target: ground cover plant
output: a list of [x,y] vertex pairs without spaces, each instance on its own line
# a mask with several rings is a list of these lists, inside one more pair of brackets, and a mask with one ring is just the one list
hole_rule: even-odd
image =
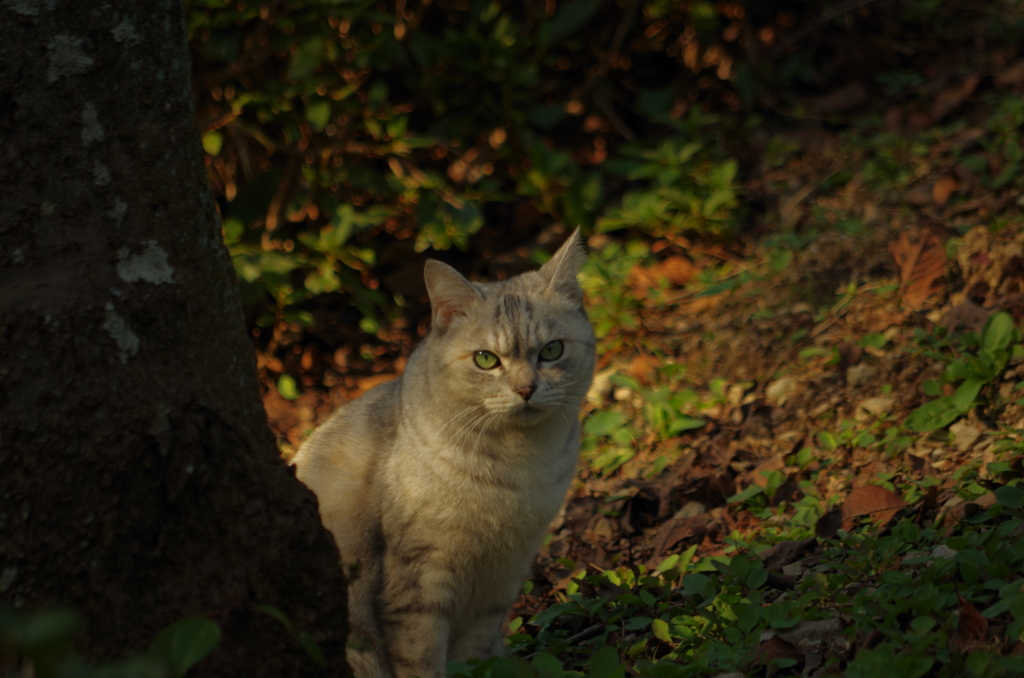
[[[1021,10],[1010,3],[756,3],[550,1],[513,8],[498,2],[233,2],[191,1],[194,92],[210,172],[245,300],[271,422],[286,457],[332,408],[398,373],[427,323],[420,274],[424,256],[440,257],[474,276],[499,278],[538,264],[578,224],[587,237],[591,255],[580,277],[600,342],[598,374],[586,408],[580,476],[509,618],[510,658],[449,667],[454,676],[509,676],[998,676],[1024,673],[1024,489],[1024,344],[1024,215],[1021,210],[1024,61]],[[25,622],[6,620],[9,643]]]
[[[194,32],[208,65],[227,25],[235,34],[233,95],[222,82],[197,92],[208,127],[210,176],[222,189],[227,239],[247,290],[270,418],[286,457],[334,406],[394,376],[425,327],[425,306],[417,281],[423,256],[441,257],[474,275],[500,278],[541,262],[569,229],[582,224],[591,252],[581,277],[599,340],[599,370],[585,414],[581,475],[508,621],[511,658],[449,667],[461,676],[702,676],[706,675],[995,676],[1024,672],[1023,490],[1024,424],[1021,328],[1024,292],[1020,141],[1024,112],[1019,9],[994,2],[985,17],[964,6],[911,2],[843,7],[683,3],[592,3],[550,2],[533,14],[486,3],[343,6],[323,29],[313,6],[195,4]],[[287,84],[259,105],[239,93],[259,89],[245,59],[258,57]],[[243,167],[256,146],[263,171],[273,174],[286,208]],[[258,48],[312,30],[322,47]],[[675,65],[670,82],[651,82],[651,63]],[[444,79],[455,75],[476,94],[468,101]],[[451,60],[468,53],[481,62],[464,73]],[[252,120],[265,121],[265,139],[253,141]]]

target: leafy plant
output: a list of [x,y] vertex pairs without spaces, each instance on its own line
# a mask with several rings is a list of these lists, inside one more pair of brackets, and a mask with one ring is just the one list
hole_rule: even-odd
[[719,235],[730,233],[740,215],[737,211],[739,188],[735,183],[739,163],[732,159],[716,163],[703,152],[704,144],[684,137],[666,139],[652,149],[624,148],[624,158],[609,163],[613,170],[631,181],[645,180],[650,182],[644,189],[628,191],[623,197],[621,207],[611,209],[597,221],[597,232],[607,232],[629,227],[634,227],[653,234],[676,233],[691,231]]
[[913,430],[925,432],[945,427],[964,414],[973,406],[983,387],[1001,375],[1009,358],[1011,344],[1019,342],[1021,337],[1019,330],[1015,328],[1011,317],[1005,311],[991,315],[983,329],[976,355],[967,353],[950,361],[943,376],[947,383],[961,382],[952,395],[939,398],[922,405],[911,413],[906,422]]
[[181,678],[194,666],[212,651],[220,639],[220,628],[210,620],[200,617],[179,620],[162,630],[156,637],[146,653],[113,664],[89,665],[82,662],[72,651],[72,640],[82,626],[81,616],[72,610],[60,609],[31,613],[17,613],[5,608],[0,608],[0,646],[23,657],[22,672],[14,675],[46,677],[67,676],[74,678]]

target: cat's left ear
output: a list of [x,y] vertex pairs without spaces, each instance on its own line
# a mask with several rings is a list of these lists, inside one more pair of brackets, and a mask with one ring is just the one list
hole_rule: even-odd
[[578,227],[563,244],[550,260],[543,265],[538,271],[548,282],[546,293],[554,292],[582,304],[582,291],[576,279],[576,275],[586,258],[585,252]]
[[483,296],[473,285],[454,269],[441,261],[429,260],[425,263],[424,277],[432,309],[432,327],[443,332],[454,318],[467,315],[469,306]]

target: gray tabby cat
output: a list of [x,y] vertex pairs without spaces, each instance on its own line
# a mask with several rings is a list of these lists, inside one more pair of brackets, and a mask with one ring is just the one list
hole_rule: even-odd
[[425,279],[432,307],[432,330],[410,358],[404,375],[340,409],[310,437],[295,456],[298,478],[317,494],[322,521],[332,533],[351,576],[349,594],[351,635],[348,656],[357,678],[440,678],[448,661],[494,656],[503,653],[501,624],[551,520],[558,511],[575,470],[579,447],[579,408],[591,382],[595,359],[595,338],[585,312],[575,273],[585,257],[577,230],[546,265],[503,282],[471,283],[443,262],[427,261]]

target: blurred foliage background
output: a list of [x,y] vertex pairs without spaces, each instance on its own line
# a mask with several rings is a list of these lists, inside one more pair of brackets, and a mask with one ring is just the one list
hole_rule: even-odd
[[[683,256],[694,243],[740,252],[746,239],[772,228],[800,231],[763,176],[788,161],[822,129],[909,139],[936,124],[1011,60],[1024,42],[1024,17],[1013,0],[829,0],[536,0],[508,4],[494,0],[188,0],[194,92],[207,163],[263,368],[274,374],[308,374],[318,354],[344,344],[378,343],[352,359],[377,360],[424,329],[423,262],[427,256],[444,259],[468,273],[500,278],[533,266],[571,229],[582,225],[584,233],[659,239]],[[865,177],[888,181],[909,165],[899,143],[893,141]],[[1018,179],[1020,149],[998,168],[1005,183]],[[1020,125],[1021,111],[1008,111],[1011,132]],[[832,184],[850,179],[839,170],[828,175]]]

